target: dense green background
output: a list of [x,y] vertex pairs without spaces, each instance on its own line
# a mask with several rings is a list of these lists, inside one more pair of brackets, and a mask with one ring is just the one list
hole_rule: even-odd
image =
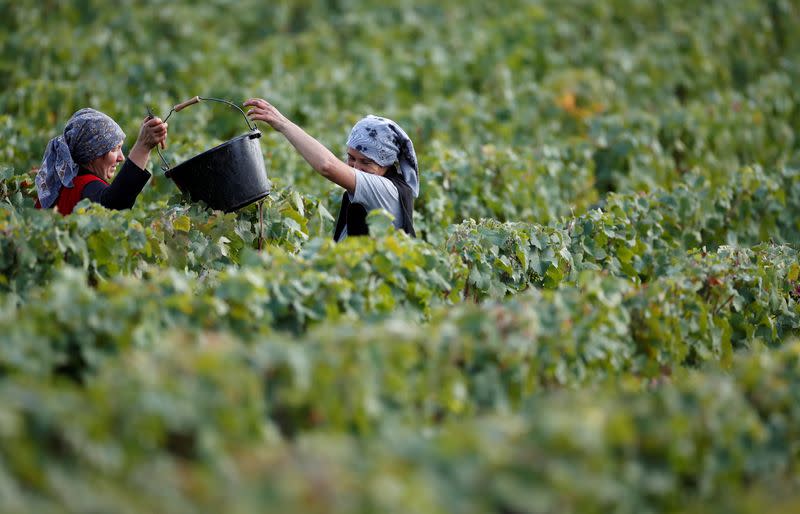
[[[212,0],[195,5],[181,2],[0,2],[0,489],[0,510],[7,512],[492,512],[501,513],[792,512],[800,509],[800,346],[792,341],[800,332],[800,6],[794,0],[558,0],[479,2],[271,2]],[[73,111],[89,105],[116,118],[132,142],[148,105],[161,114],[194,94],[241,101],[261,95],[339,155],[351,125],[368,112],[394,118],[412,135],[421,165],[421,194],[416,203],[417,240],[395,233],[380,213],[370,217],[374,237],[329,241],[340,192],[310,169],[279,134],[264,126],[261,143],[273,189],[260,219],[257,205],[229,215],[186,202],[151,158],[152,180],[131,211],[113,212],[85,202],[71,217],[33,210],[32,170]],[[222,105],[201,103],[171,117],[168,159],[178,162],[246,130],[242,117]]]

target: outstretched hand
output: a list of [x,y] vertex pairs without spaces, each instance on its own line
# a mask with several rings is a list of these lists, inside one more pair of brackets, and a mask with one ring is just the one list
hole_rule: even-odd
[[257,98],[251,98],[242,104],[247,107],[252,107],[247,112],[247,116],[254,121],[262,121],[268,124],[274,129],[280,132],[291,122],[284,116],[271,104],[265,100]]
[[275,107],[265,100],[257,98],[251,98],[243,104],[251,109],[247,112],[249,119],[266,122],[287,139],[316,172],[353,194],[355,187],[355,170],[340,160],[323,145],[297,125],[281,114]]

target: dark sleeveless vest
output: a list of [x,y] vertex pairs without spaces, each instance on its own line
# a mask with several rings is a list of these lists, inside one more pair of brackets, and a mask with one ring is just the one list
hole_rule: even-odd
[[[343,197],[336,224],[333,238],[336,242],[346,225],[348,236],[369,235],[368,225],[366,221],[367,211],[363,205],[350,202],[348,194],[345,190]],[[401,210],[401,220],[400,228],[413,237],[417,237],[413,225],[413,192],[394,166],[383,176],[396,186],[398,191]]]

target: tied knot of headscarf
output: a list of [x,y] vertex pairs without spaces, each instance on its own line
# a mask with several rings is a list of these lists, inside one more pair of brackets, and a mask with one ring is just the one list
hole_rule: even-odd
[[46,148],[41,166],[35,179],[39,201],[43,208],[49,208],[55,203],[62,187],[73,188],[73,180],[80,170],[80,166],[106,154],[121,144],[125,136],[120,126],[106,114],[90,108],[85,108],[74,113],[67,123],[62,134],[50,140]]
[[356,150],[374,161],[381,166],[388,166],[398,163],[400,174],[411,189],[415,198],[419,193],[419,173],[417,159],[412,141],[406,133],[397,123],[390,119],[372,115],[368,115],[356,123],[351,132],[347,142],[347,146]]

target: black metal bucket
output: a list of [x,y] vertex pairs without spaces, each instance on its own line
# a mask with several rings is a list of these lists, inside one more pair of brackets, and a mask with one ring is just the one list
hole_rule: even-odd
[[261,134],[249,121],[238,106],[223,100],[196,97],[172,109],[178,111],[201,100],[214,100],[230,104],[241,111],[251,131],[203,152],[170,169],[163,157],[165,176],[173,180],[181,191],[189,194],[193,202],[202,201],[214,209],[230,212],[238,210],[269,195],[271,188],[267,175],[259,141]]

